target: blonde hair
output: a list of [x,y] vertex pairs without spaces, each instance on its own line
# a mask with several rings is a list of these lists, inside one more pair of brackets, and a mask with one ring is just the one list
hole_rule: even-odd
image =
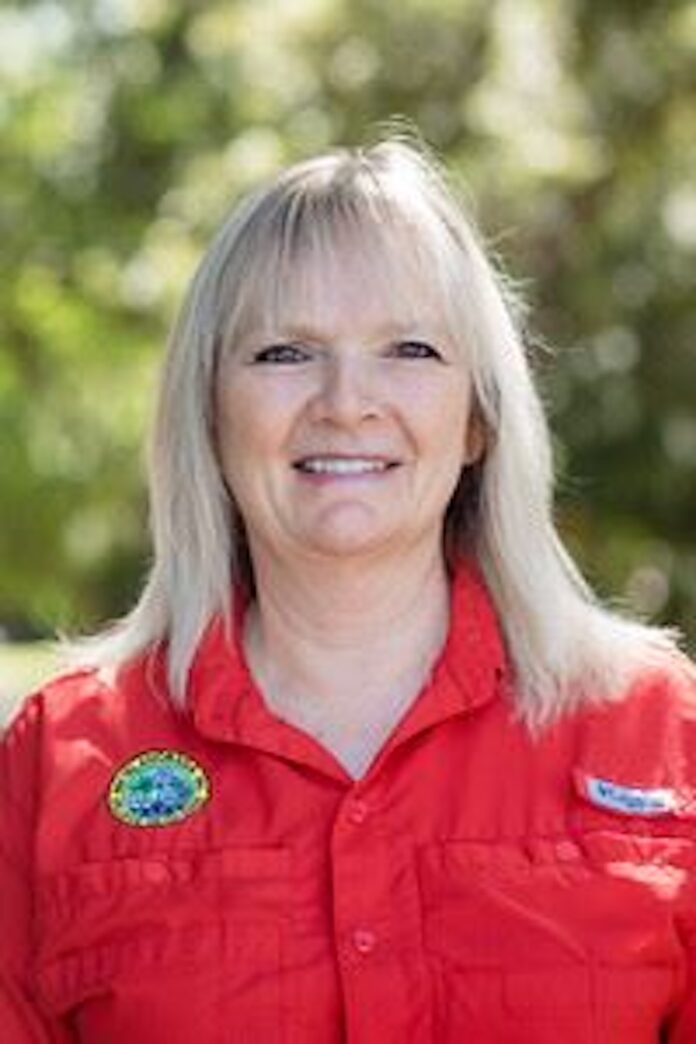
[[[78,657],[100,665],[122,663],[165,641],[171,699],[183,707],[189,670],[199,640],[212,618],[221,613],[229,624],[233,585],[254,586],[242,523],[221,476],[215,449],[214,387],[220,354],[234,344],[256,308],[279,307],[300,258],[310,249],[333,250],[345,236],[358,236],[360,244],[401,265],[404,252],[423,278],[435,279],[449,326],[466,348],[477,409],[488,436],[484,460],[463,473],[445,518],[445,551],[451,566],[464,551],[477,557],[495,603],[515,674],[519,712],[535,728],[582,702],[620,694],[636,673],[678,655],[674,632],[634,622],[600,605],[562,545],[552,521],[553,469],[549,434],[508,289],[483,248],[470,217],[444,171],[423,146],[393,136],[364,149],[339,149],[288,168],[272,183],[241,201],[224,223],[198,268],[170,337],[150,453],[151,524],[155,556],[143,593],[131,613],[109,630],[79,646]],[[394,237],[407,235],[411,251],[394,251]]]

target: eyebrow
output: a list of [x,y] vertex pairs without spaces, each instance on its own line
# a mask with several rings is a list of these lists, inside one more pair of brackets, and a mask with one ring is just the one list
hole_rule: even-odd
[[[302,341],[324,342],[331,339],[331,332],[301,321],[289,321],[284,323],[281,318],[277,328],[267,328],[259,327],[249,330],[245,340],[273,339],[281,336]],[[435,327],[427,320],[414,319],[406,321],[391,321],[378,325],[372,333],[376,339],[400,337],[407,335],[413,336],[419,332],[435,334],[439,337],[445,337],[445,330],[440,326]]]

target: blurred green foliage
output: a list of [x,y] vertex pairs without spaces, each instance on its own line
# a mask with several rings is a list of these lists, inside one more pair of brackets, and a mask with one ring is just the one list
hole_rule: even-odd
[[696,636],[696,416],[696,353],[690,315],[696,242],[694,67],[696,7],[671,0],[399,0],[41,0],[0,6],[0,122],[4,159],[0,175],[0,411],[2,492],[0,619],[10,633],[93,626],[129,606],[147,568],[146,513],[140,450],[152,399],[157,362],[176,304],[208,237],[234,198],[280,165],[336,143],[359,143],[389,115],[404,113],[468,183],[484,230],[531,301],[530,333],[557,440],[560,520],[568,542],[599,591],[652,618],[676,621]]

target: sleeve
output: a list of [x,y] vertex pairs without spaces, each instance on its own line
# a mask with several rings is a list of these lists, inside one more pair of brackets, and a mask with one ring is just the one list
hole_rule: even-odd
[[[679,1006],[664,1035],[664,1044],[693,1044],[696,1040],[696,860],[688,879],[684,884],[678,916],[678,932],[685,955],[686,972],[684,990]],[[683,781],[683,791],[688,797],[691,808],[690,822],[696,821],[696,665],[689,661],[684,663],[684,669],[680,680],[684,683],[681,691],[682,699],[682,739],[680,761],[684,768],[686,777]],[[696,848],[696,827],[689,833]]]
[[32,928],[33,833],[35,817],[40,708],[39,697],[34,697],[28,701],[0,742],[0,1040],[5,1044],[76,1044],[76,1039],[65,1027],[43,1017],[33,997],[31,984]]
[[685,941],[688,948],[687,983],[684,998],[679,1008],[669,1026],[664,1037],[665,1044],[693,1044],[696,1039],[696,925],[692,925],[692,935]]
[[692,865],[688,878],[683,884],[675,924],[679,941],[684,957],[684,979],[678,1006],[667,1027],[664,1036],[664,1044],[694,1044],[696,1040],[696,865]]

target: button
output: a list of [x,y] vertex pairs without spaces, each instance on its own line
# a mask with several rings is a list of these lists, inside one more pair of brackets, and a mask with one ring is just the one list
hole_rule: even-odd
[[348,818],[351,823],[358,825],[364,823],[367,818],[369,810],[366,802],[359,800],[355,800],[348,809]]
[[368,929],[357,929],[353,932],[352,941],[355,949],[362,954],[368,954],[373,951],[377,941],[375,933]]

